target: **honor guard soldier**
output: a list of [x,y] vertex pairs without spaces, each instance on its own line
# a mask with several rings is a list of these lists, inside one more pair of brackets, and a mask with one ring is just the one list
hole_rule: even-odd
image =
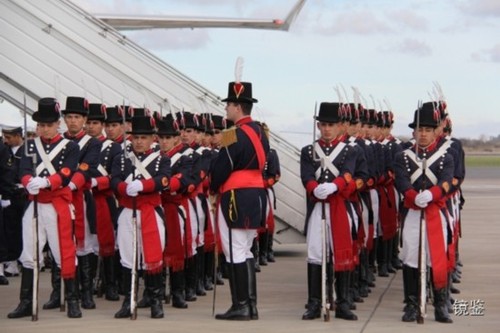
[[[78,290],[76,282],[76,248],[73,238],[73,226],[71,209],[72,197],[71,189],[68,185],[78,165],[79,151],[78,144],[62,137],[58,132],[60,121],[59,103],[53,98],[41,98],[38,103],[38,109],[31,117],[36,122],[40,137],[26,142],[28,155],[23,155],[20,166],[20,172],[21,182],[28,191],[30,202],[23,216],[23,250],[19,259],[23,267],[21,284],[20,303],[16,309],[8,315],[9,319],[32,315],[32,309],[34,253],[33,234],[33,220],[35,205],[38,212],[38,258],[42,258],[42,248],[48,242],[55,262],[60,270],[65,285],[67,305],[67,315],[71,318],[78,318],[82,316],[78,301]],[[37,167],[33,166],[32,154],[36,154]]]
[[447,306],[451,314],[453,310],[450,293],[460,293],[460,290],[454,286],[454,283],[460,283],[461,272],[457,263],[459,262],[458,251],[458,244],[461,233],[461,218],[460,209],[464,201],[460,187],[465,177],[465,155],[460,140],[451,137],[451,120],[447,112],[447,103],[443,100],[434,102],[435,109],[439,110],[441,122],[436,130],[438,137],[438,147],[444,149],[453,157],[454,165],[454,170],[452,183],[446,204],[450,218],[449,229],[451,236],[449,239],[449,280],[447,294]]
[[400,228],[398,218],[400,202],[401,200],[399,192],[395,189],[394,182],[394,166],[395,156],[402,150],[402,142],[391,134],[394,122],[394,115],[392,111],[383,111],[384,120],[383,133],[384,138],[383,143],[388,151],[390,159],[390,165],[387,169],[386,179],[385,182],[388,196],[395,203],[393,213],[395,213],[396,224],[397,226],[395,235],[390,241],[388,249],[388,265],[394,269],[401,269],[402,265],[399,256],[399,238]]
[[[213,283],[220,285],[224,285],[221,268],[226,262],[218,234],[218,227],[216,226],[216,222],[214,202],[212,202],[212,222],[214,242],[214,246],[213,250],[217,252],[218,260],[215,278],[213,282],[214,276],[215,255],[210,250],[206,252],[206,257],[205,274],[206,276],[205,289],[209,290]],[[211,116],[213,125],[211,141],[212,155],[211,165],[216,158],[220,150],[223,135],[222,132],[232,126],[232,123],[222,116],[213,114]],[[210,179],[207,184],[210,188]],[[208,192],[210,192],[208,187]]]
[[68,185],[72,190],[73,198],[72,202],[75,210],[74,232],[76,241],[77,249],[79,280],[81,287],[81,306],[85,309],[95,309],[95,304],[93,297],[93,284],[97,263],[98,244],[96,232],[96,219],[95,202],[91,192],[91,178],[97,175],[97,169],[101,144],[99,140],[88,135],[84,129],[89,111],[89,103],[84,97],[70,97],[66,98],[66,109],[61,111],[68,130],[64,134],[65,138],[73,141],[79,145],[80,150],[78,164],[77,168],[73,174]]
[[[372,274],[377,272],[375,265],[376,256],[382,251],[378,251],[379,244],[378,240],[381,235],[380,226],[380,203],[378,191],[378,185],[383,171],[384,163],[384,157],[381,145],[377,140],[378,136],[378,129],[376,125],[378,121],[378,115],[376,110],[372,109],[366,109],[365,114],[366,119],[363,124],[363,128],[365,132],[365,142],[369,148],[373,159],[368,159],[368,163],[372,162],[372,168],[370,171],[370,178],[368,182],[370,193],[371,208],[373,219],[373,226],[374,232],[373,247],[371,251],[369,251],[369,264],[370,268],[369,275],[371,280],[374,280],[374,276],[372,279]],[[387,277],[389,273],[380,266],[378,270],[378,275],[380,276]]]
[[163,155],[169,158],[171,163],[172,175],[169,188],[162,192],[162,205],[164,209],[167,221],[167,240],[164,255],[165,265],[171,272],[170,276],[172,300],[172,306],[178,308],[184,309],[188,307],[185,297],[186,282],[185,279],[185,266],[186,260],[190,255],[192,249],[190,241],[191,237],[190,225],[187,221],[188,201],[189,194],[195,190],[195,181],[193,177],[193,161],[191,156],[182,154],[186,147],[180,140],[180,133],[178,124],[171,115],[168,115],[161,120],[157,122],[158,128],[157,134],[161,151]]
[[343,105],[344,114],[345,136],[345,143],[350,145],[354,151],[355,159],[355,167],[351,184],[351,194],[348,199],[349,203],[347,207],[348,213],[352,220],[353,224],[351,231],[354,246],[353,253],[355,260],[355,266],[350,275],[351,279],[350,284],[350,308],[354,310],[356,306],[354,302],[360,303],[364,302],[362,297],[367,297],[368,295],[360,292],[361,261],[365,259],[363,251],[364,243],[367,233],[364,228],[360,195],[360,191],[364,188],[368,178],[368,173],[365,152],[363,148],[365,142],[356,135],[360,127],[359,118],[359,111],[360,105],[353,103]]
[[123,121],[123,115],[124,109],[120,106],[113,107],[106,107],[106,117],[104,121],[105,125],[105,129],[106,137],[116,143],[121,144],[126,140],[125,135],[125,127]]
[[[336,286],[337,304],[335,312],[336,317],[348,320],[357,320],[357,316],[349,310],[349,289],[350,273],[354,267],[353,242],[351,234],[352,222],[349,217],[346,207],[347,199],[352,191],[353,174],[355,169],[356,157],[351,146],[345,143],[345,138],[342,134],[342,105],[338,103],[320,103],[319,113],[315,120],[321,135],[320,139],[315,141],[313,145],[304,146],[301,152],[301,179],[307,193],[307,223],[305,228],[307,238],[308,256],[307,260],[308,292],[307,310],[301,319],[308,320],[320,317],[322,304],[322,292],[326,292],[321,283],[322,279],[323,246],[326,246],[326,265],[333,265],[336,278]],[[322,240],[322,224],[324,220],[326,231],[326,239]]]
[[[120,206],[120,213],[118,219],[117,241],[121,256],[121,263],[123,267],[122,275],[125,289],[125,297],[121,309],[115,314],[115,318],[127,318],[132,316],[131,293],[136,291],[130,287],[138,284],[132,282],[132,277],[136,275],[137,270],[142,268],[148,277],[144,280],[152,298],[151,305],[151,318],[160,318],[164,317],[162,302],[164,297],[162,272],[163,266],[163,254],[165,243],[165,220],[161,202],[160,192],[168,187],[171,173],[170,161],[159,152],[154,152],[151,148],[156,130],[154,119],[146,116],[132,118],[131,149],[113,159],[111,185],[115,192]],[[142,264],[134,267],[136,261]],[[138,242],[133,243],[134,237]],[[134,254],[138,255],[134,259]]]
[[[22,250],[22,219],[27,197],[19,178],[20,161],[24,152],[22,127],[3,127],[2,132],[5,147],[0,142],[0,168],[2,168],[0,173],[1,181],[0,187],[2,194],[1,203],[3,214],[3,225],[0,221],[0,285],[9,283],[6,276],[17,276],[19,273],[17,259],[20,255]],[[4,274],[4,265],[5,267],[5,277]]]
[[228,97],[221,101],[227,102],[226,108],[227,118],[235,123],[235,127],[224,131],[221,150],[211,166],[211,192],[219,194],[218,209],[216,215],[224,254],[229,264],[230,286],[233,304],[225,314],[216,314],[216,319],[231,320],[241,320],[258,319],[255,262],[251,249],[252,243],[265,218],[267,199],[262,175],[269,150],[269,143],[263,130],[251,117],[252,105],[258,101],[252,97],[252,83],[235,81],[228,84]]
[[180,112],[180,130],[182,143],[186,145],[183,154],[192,156],[193,162],[193,171],[192,175],[197,189],[189,193],[188,207],[189,207],[187,214],[190,226],[192,247],[191,251],[192,255],[187,258],[185,267],[186,287],[186,301],[196,301],[198,296],[206,295],[204,287],[200,282],[199,275],[199,269],[202,265],[204,249],[204,238],[205,222],[204,213],[201,207],[201,202],[198,198],[198,193],[201,193],[204,180],[207,174],[207,159],[202,155],[205,148],[201,146],[195,141],[200,124],[199,117],[191,112]]
[[[276,208],[276,199],[274,187],[279,180],[281,176],[280,164],[278,155],[276,150],[271,147],[267,156],[263,175],[265,187],[267,191],[268,203],[266,215],[266,221],[265,226],[259,234],[259,264],[265,266],[269,262],[275,262],[273,247],[273,237],[275,228],[274,211]],[[264,130],[268,135],[269,129],[265,123],[261,123]]]
[[[415,111],[414,120],[409,126],[415,131],[416,146],[403,151],[396,156],[395,166],[396,176],[396,187],[404,197],[403,206],[401,210],[402,226],[402,245],[403,277],[407,300],[407,304],[402,319],[405,323],[417,320],[419,316],[424,316],[418,309],[426,299],[419,299],[420,288],[426,289],[426,285],[419,285],[422,280],[421,274],[425,274],[425,267],[421,267],[419,257],[428,253],[423,259],[423,265],[432,267],[431,273],[434,301],[434,312],[436,321],[444,323],[452,322],[446,307],[447,265],[447,242],[448,236],[447,227],[446,208],[442,208],[450,190],[454,168],[452,156],[438,146],[436,128],[439,123],[439,113],[432,102],[427,102]],[[426,234],[421,233],[421,223],[425,224]]]
[[[99,163],[97,167],[97,173],[91,178],[92,193],[95,200],[96,208],[96,229],[99,251],[99,255],[102,259],[103,277],[103,291],[107,300],[114,301],[119,301],[118,289],[115,268],[115,256],[116,246],[115,237],[117,213],[117,207],[115,198],[112,190],[110,186],[111,170],[112,164],[114,157],[120,154],[122,150],[121,145],[103,136],[104,122],[106,118],[106,105],[98,103],[91,103],[89,106],[89,113],[86,126],[87,133],[101,142],[99,158]],[[98,290],[98,297],[100,293]]]
[[388,137],[389,122],[390,122],[388,111],[378,111],[377,131],[379,132],[377,141],[381,148],[383,159],[383,168],[379,178],[377,187],[379,196],[379,216],[380,220],[379,237],[377,244],[377,258],[379,273],[385,273],[380,276],[388,276],[388,273],[396,273],[395,269],[392,264],[393,242],[397,234],[398,228],[398,216],[397,207],[399,203],[398,196],[394,187],[394,155],[401,150],[399,146],[390,141]]

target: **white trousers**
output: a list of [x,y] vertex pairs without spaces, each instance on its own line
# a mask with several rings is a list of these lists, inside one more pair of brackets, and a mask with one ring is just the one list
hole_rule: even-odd
[[[50,203],[38,203],[38,249],[39,267],[41,267],[43,260],[42,251],[47,241],[54,259],[54,260],[59,268],[61,267],[61,261],[58,230],[57,219],[57,215],[54,206]],[[33,213],[34,203],[31,201],[24,214],[22,221],[23,243],[23,249],[19,260],[24,268],[34,269],[34,252]]]
[[[307,239],[307,262],[312,264],[321,265],[323,256],[322,255],[323,246],[322,233],[322,204],[318,202],[314,207],[308,222]],[[330,223],[331,219],[330,214],[330,204],[325,203],[325,234],[327,250],[327,256],[330,251],[333,253],[333,242],[330,227]]]
[[195,200],[196,200],[196,210],[198,214],[198,232],[197,247],[203,246],[204,244],[204,240],[205,220],[206,218],[205,213],[202,207],[202,203],[201,199],[197,196]]
[[[404,264],[414,268],[418,268],[419,247],[420,225],[420,211],[410,209],[404,222],[402,237],[403,237],[403,244],[401,254],[401,258]],[[447,245],[447,223],[444,215],[440,211],[441,222],[444,242],[442,243],[446,253]],[[427,266],[432,267],[430,257],[427,234],[425,236],[425,249],[427,261]]]
[[[253,241],[257,236],[257,229],[232,229],[230,230],[224,218],[224,216],[220,208],[218,210],[218,224],[221,241],[224,254],[228,263],[232,263],[236,264],[245,262],[246,260],[254,257],[251,249]],[[231,253],[230,248],[232,248],[232,259],[231,257]],[[231,243],[229,236],[231,232]]]
[[374,234],[374,238],[376,238],[380,235],[382,235],[381,232],[380,220],[379,209],[379,196],[376,189],[370,189],[370,194],[372,206],[373,216]]
[[[118,218],[117,243],[119,248],[121,259],[120,261],[123,267],[131,269],[133,266],[133,251],[134,247],[133,240],[133,227],[132,218],[133,210],[128,208],[124,208]],[[141,214],[140,210],[137,210],[137,239],[138,267],[139,269],[144,268],[142,264],[143,262],[143,242],[141,228]],[[163,252],[165,245],[165,227],[162,218],[155,212],[157,224],[162,250]]]

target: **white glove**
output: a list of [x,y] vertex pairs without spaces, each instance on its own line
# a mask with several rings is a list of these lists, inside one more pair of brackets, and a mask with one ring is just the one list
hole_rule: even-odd
[[427,207],[428,203],[432,201],[433,197],[432,198],[432,194],[429,190],[425,190],[421,192],[415,197],[415,205],[417,205],[419,207],[423,208]]
[[11,205],[11,204],[10,200],[1,200],[1,206],[2,208],[6,208]]
[[34,194],[29,191],[34,191],[38,193],[40,189],[45,188],[50,186],[50,185],[49,181],[46,178],[38,177],[39,176],[31,178],[32,179],[28,182],[27,187],[27,188],[31,195],[32,194]]
[[91,178],[91,186],[92,188],[97,186],[98,184],[96,178]]
[[78,188],[76,186],[73,182],[69,182],[68,187],[72,190],[70,191],[74,191]]
[[126,192],[128,196],[134,197],[138,195],[138,191],[139,192],[143,190],[143,185],[141,181],[139,180],[135,180],[133,181],[127,185]]
[[336,192],[338,188],[336,184],[332,183],[323,183],[321,184],[320,184],[315,188],[313,192],[316,198],[322,200],[326,199],[329,195],[334,193]]

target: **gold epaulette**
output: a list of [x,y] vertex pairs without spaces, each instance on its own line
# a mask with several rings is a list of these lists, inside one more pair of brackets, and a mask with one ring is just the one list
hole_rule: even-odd
[[234,127],[234,126],[230,128],[222,131],[222,136],[221,145],[222,147],[226,147],[231,145],[237,142],[236,127]]
[[266,123],[261,123],[261,125],[267,139],[269,140],[269,132],[270,132],[269,128]]

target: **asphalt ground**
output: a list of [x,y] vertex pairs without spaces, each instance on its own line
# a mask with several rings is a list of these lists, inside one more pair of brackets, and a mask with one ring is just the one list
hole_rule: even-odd
[[[377,277],[376,285],[364,303],[358,303],[356,313],[359,319],[354,322],[337,319],[332,315],[329,323],[319,319],[311,321],[301,320],[307,296],[305,244],[275,244],[276,262],[262,268],[262,272],[257,274],[259,320],[246,322],[231,322],[215,320],[212,316],[213,291],[189,304],[189,308],[184,310],[172,308],[169,304],[164,306],[165,319],[150,319],[149,309],[139,309],[137,320],[123,319],[114,319],[114,313],[120,308],[121,302],[110,302],[101,298],[96,299],[97,310],[83,310],[83,319],[70,319],[58,310],[40,310],[38,322],[32,322],[30,317],[18,319],[7,319],[7,313],[13,310],[18,304],[20,277],[11,277],[9,286],[0,286],[0,333],[19,333],[118,332],[122,333],[137,332],[255,332],[385,332],[500,332],[500,288],[497,284],[500,273],[500,169],[469,169],[463,189],[466,200],[462,224],[463,232],[460,241],[460,255],[464,265],[461,284],[455,284],[462,292],[453,296],[467,313],[452,314],[454,324],[441,324],[434,320],[432,304],[428,306],[427,316],[423,325],[401,322],[403,302],[402,276],[401,270],[387,278]],[[231,305],[227,280],[225,286],[217,286],[215,309],[216,314],[223,312]],[[40,303],[47,301],[50,293],[50,271],[40,273]]]

